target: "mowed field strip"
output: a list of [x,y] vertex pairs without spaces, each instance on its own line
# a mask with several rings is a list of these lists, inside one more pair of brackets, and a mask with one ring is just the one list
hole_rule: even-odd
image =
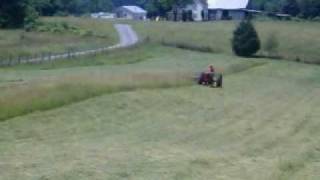
[[[18,91],[20,86],[31,88],[35,81],[50,82],[48,86],[54,86],[57,79],[76,78],[75,84],[82,85],[96,78],[100,81],[107,80],[109,76],[133,76],[137,73],[142,73],[147,76],[157,74],[174,76],[176,72],[193,74],[204,69],[208,64],[212,64],[225,73],[224,89],[207,88],[190,83],[185,86],[171,86],[164,88],[157,86],[136,88],[97,96],[86,100],[45,111],[34,112],[0,122],[0,180],[19,179],[29,180],[38,179],[80,180],[91,179],[127,179],[164,180],[207,179],[232,180],[236,179],[251,180],[282,180],[319,179],[320,157],[320,76],[320,67],[292,62],[250,58],[238,58],[230,55],[202,53],[148,44],[122,51],[124,56],[139,60],[121,64],[103,64],[104,60],[94,59],[93,64],[76,64],[76,62],[61,62],[60,64],[27,66],[5,69],[0,69],[0,87],[5,92],[0,96],[3,100]],[[10,86],[18,87],[11,91],[5,91]],[[112,58],[112,54],[108,54],[105,59]],[[155,84],[161,78],[155,76]],[[80,89],[74,88],[74,94]]]

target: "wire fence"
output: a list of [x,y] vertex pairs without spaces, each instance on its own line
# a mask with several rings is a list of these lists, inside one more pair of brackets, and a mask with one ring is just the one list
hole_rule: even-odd
[[45,62],[48,62],[60,59],[71,59],[79,56],[95,54],[115,49],[122,48],[126,48],[137,45],[137,44],[141,43],[138,38],[135,32],[132,30],[130,25],[119,24],[115,25],[115,26],[120,36],[120,40],[119,44],[112,46],[87,50],[82,50],[78,51],[72,50],[68,50],[67,52],[59,53],[55,53],[51,52],[47,53],[43,53],[34,55],[26,56],[9,57],[6,59],[0,60],[0,67],[5,67],[18,65],[23,64],[37,64]]
[[0,60],[0,67],[7,67],[19,65],[24,64],[39,64],[41,63],[64,59],[73,59],[73,58],[85,55],[94,55],[117,48],[121,48],[123,46],[119,45],[116,45],[108,47],[94,49],[78,51],[74,50],[69,50],[65,52],[61,53],[46,52],[46,53],[37,54],[26,56],[18,56],[12,57],[12,56],[5,59]]

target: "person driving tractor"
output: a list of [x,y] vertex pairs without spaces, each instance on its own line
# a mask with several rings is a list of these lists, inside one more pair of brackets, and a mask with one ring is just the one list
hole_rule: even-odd
[[208,70],[209,73],[214,73],[215,71],[214,67],[212,66],[214,65],[209,65]]
[[203,83],[206,85],[208,85],[210,81],[212,78],[212,76],[215,71],[214,67],[212,66],[214,65],[209,65],[207,69],[202,73],[200,78],[202,83],[198,83],[200,84],[204,84]]

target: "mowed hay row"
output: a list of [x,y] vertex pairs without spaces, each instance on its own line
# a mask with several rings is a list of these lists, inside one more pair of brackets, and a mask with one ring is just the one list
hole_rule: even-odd
[[[238,22],[234,21],[220,21],[218,22],[199,23],[163,22],[154,22],[142,23],[136,22],[132,23],[140,36],[155,42],[171,44],[177,44],[188,47],[191,46],[203,47],[207,47],[211,52],[232,54],[231,41],[233,34]],[[269,39],[271,35],[274,35],[280,46],[274,52],[276,56],[286,59],[315,63],[320,63],[320,52],[317,50],[320,49],[320,39],[315,37],[320,37],[320,23],[312,22],[298,22],[290,21],[286,22],[282,21],[254,21],[255,26],[260,37],[262,48],[259,53],[262,55],[268,55],[264,48],[267,40]]]
[[107,93],[113,93],[123,91],[130,91],[140,89],[165,88],[184,86],[193,84],[192,79],[189,72],[153,72],[147,72],[143,73],[127,74],[115,76],[108,76],[101,74],[80,75],[68,76],[57,79],[50,79],[31,82],[24,84],[19,84],[2,88],[3,93],[0,97],[0,120],[5,120],[17,116],[36,111],[46,110],[54,108]]

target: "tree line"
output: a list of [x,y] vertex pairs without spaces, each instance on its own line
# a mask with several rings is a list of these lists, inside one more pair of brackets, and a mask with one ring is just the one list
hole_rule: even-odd
[[[9,2],[20,1],[30,1],[40,15],[47,15],[66,14],[72,14],[77,15],[90,12],[106,11],[110,11],[114,8],[123,5],[138,5],[148,10],[149,15],[159,16],[164,15],[174,7],[177,6],[183,6],[187,4],[192,2],[194,0],[12,0]],[[251,0],[250,8],[261,10],[269,12],[275,12],[289,14],[293,16],[298,16],[302,18],[312,18],[320,16],[320,0]]]
[[300,18],[309,19],[315,18],[320,16],[320,1],[318,0],[253,0],[251,3],[251,8],[268,12],[273,12],[289,14],[292,16],[296,16]]
[[[175,7],[181,7],[193,1],[191,0],[0,0],[0,27],[5,28],[20,27],[24,25],[32,23],[36,18],[38,16],[70,15],[68,14],[79,15],[92,12],[105,11],[110,11],[114,8],[123,5],[138,5],[146,8],[150,16],[165,16],[168,11]],[[309,19],[320,16],[320,0],[252,0],[249,8],[271,12],[285,13],[302,18]]]
[[137,5],[141,6],[145,8],[149,11],[151,15],[164,15],[175,4],[182,5],[190,2],[192,0],[0,0],[0,28],[15,28],[30,24],[35,20],[37,16],[43,16],[66,15],[81,15],[86,13],[104,11],[110,11],[114,8],[123,5]]

